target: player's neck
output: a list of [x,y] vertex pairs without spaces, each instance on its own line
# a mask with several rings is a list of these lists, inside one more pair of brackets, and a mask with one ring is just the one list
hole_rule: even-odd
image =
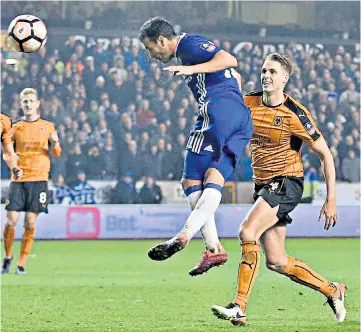
[[37,114],[33,114],[35,115],[26,115],[24,116],[24,120],[27,122],[34,122],[36,121],[41,117]]
[[262,101],[265,106],[275,107],[276,106],[283,104],[285,98],[284,97],[283,91],[276,91],[278,92],[270,93],[263,92]]
[[180,36],[176,36],[176,37],[172,39],[172,53],[174,57],[176,55],[176,51],[178,47],[178,44],[180,40]]

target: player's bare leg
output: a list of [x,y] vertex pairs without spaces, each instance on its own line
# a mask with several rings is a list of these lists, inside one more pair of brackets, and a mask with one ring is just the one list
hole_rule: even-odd
[[212,310],[213,314],[218,318],[231,321],[233,325],[246,325],[246,312],[247,302],[249,297],[260,266],[260,251],[259,238],[266,230],[276,224],[278,220],[277,215],[278,207],[271,208],[269,204],[260,196],[241,225],[239,232],[239,236],[241,243],[241,251],[242,255],[240,265],[239,263],[237,290],[237,294],[234,300],[226,306],[213,305]]
[[[197,231],[201,229],[205,224],[213,216],[215,211],[218,207],[222,196],[221,192],[224,184],[224,178],[218,170],[212,168],[207,170],[204,182],[203,191],[196,203],[194,208],[185,225],[181,231],[173,238],[150,249],[148,254],[151,259],[158,260],[163,260],[167,259],[179,251],[185,248],[189,241]],[[222,264],[226,261],[226,252],[221,252],[223,263],[221,263],[216,259],[209,263],[212,258],[208,255],[204,257],[204,261],[209,267],[205,265],[197,272],[194,275],[203,273],[210,269],[211,267]],[[188,186],[200,186],[201,182],[198,180],[188,180]],[[218,235],[216,235],[217,241],[219,244]]]
[[335,319],[340,322],[344,321],[346,316],[345,299],[346,291],[346,287],[344,284],[335,282],[330,282],[310,268],[309,266],[293,257],[287,255],[285,249],[286,226],[278,226],[276,225],[265,232],[261,238],[261,242],[266,258],[266,264],[269,269],[284,275],[288,277],[292,280],[300,284],[320,292],[327,297],[327,302],[333,311]]
[[21,248],[20,257],[18,261],[16,272],[16,274],[27,274],[24,269],[24,266],[30,253],[34,241],[35,229],[35,224],[38,214],[36,213],[30,212],[26,212],[24,226],[24,232],[21,243]]
[[7,223],[5,224],[3,236],[4,238],[5,256],[3,262],[1,273],[3,274],[5,273],[9,273],[10,266],[12,259],[13,255],[12,254],[12,248],[14,240],[15,232],[16,225],[18,221],[20,213],[16,211],[8,211],[7,214]]

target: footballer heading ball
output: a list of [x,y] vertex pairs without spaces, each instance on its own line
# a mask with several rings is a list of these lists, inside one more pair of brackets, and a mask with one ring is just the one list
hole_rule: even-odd
[[31,53],[37,52],[46,42],[47,38],[47,29],[43,21],[37,17],[32,15],[21,15],[12,20],[8,29],[8,33],[10,42],[15,49],[20,52]]

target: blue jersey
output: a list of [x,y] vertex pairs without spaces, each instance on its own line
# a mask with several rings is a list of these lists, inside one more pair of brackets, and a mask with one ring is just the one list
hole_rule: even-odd
[[95,195],[96,193],[96,189],[92,186],[85,182],[77,182],[77,183],[73,185],[70,191],[71,204],[79,205],[86,204],[96,204],[96,199]]
[[[201,105],[206,101],[213,97],[221,97],[239,100],[243,105],[244,103],[243,97],[239,89],[238,83],[236,79],[233,75],[233,69],[227,69],[218,72],[203,74],[195,74],[184,77],[196,100]],[[191,34],[181,34],[179,42],[176,51],[176,57],[180,65],[192,65],[201,64],[210,61],[221,49],[213,43],[203,36]]]

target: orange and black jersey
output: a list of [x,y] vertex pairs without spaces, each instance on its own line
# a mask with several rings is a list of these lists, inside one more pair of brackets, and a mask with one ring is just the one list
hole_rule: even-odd
[[1,140],[2,144],[6,145],[8,144],[12,144],[12,126],[11,119],[6,115],[1,113],[1,125],[0,129],[1,133]]
[[[17,166],[23,170],[23,176],[18,180],[12,179],[12,181],[19,182],[25,182],[48,181],[50,168],[49,145],[49,137],[55,130],[54,123],[39,118],[36,121],[30,122],[23,120],[23,119],[13,124],[13,138],[16,154],[17,152],[19,158]],[[56,156],[60,156],[61,152],[60,144],[57,144],[57,148],[52,153]]]
[[254,125],[254,130],[253,135],[250,141],[250,147],[252,158],[252,165],[254,172],[254,178],[257,183],[265,183],[277,176],[286,176],[303,177],[303,167],[301,159],[301,146],[303,141],[311,147],[322,135],[318,128],[309,111],[301,104],[288,95],[284,95],[284,101],[281,105],[275,106],[268,106],[262,103],[262,91],[252,93],[245,95],[245,103],[250,109]]

